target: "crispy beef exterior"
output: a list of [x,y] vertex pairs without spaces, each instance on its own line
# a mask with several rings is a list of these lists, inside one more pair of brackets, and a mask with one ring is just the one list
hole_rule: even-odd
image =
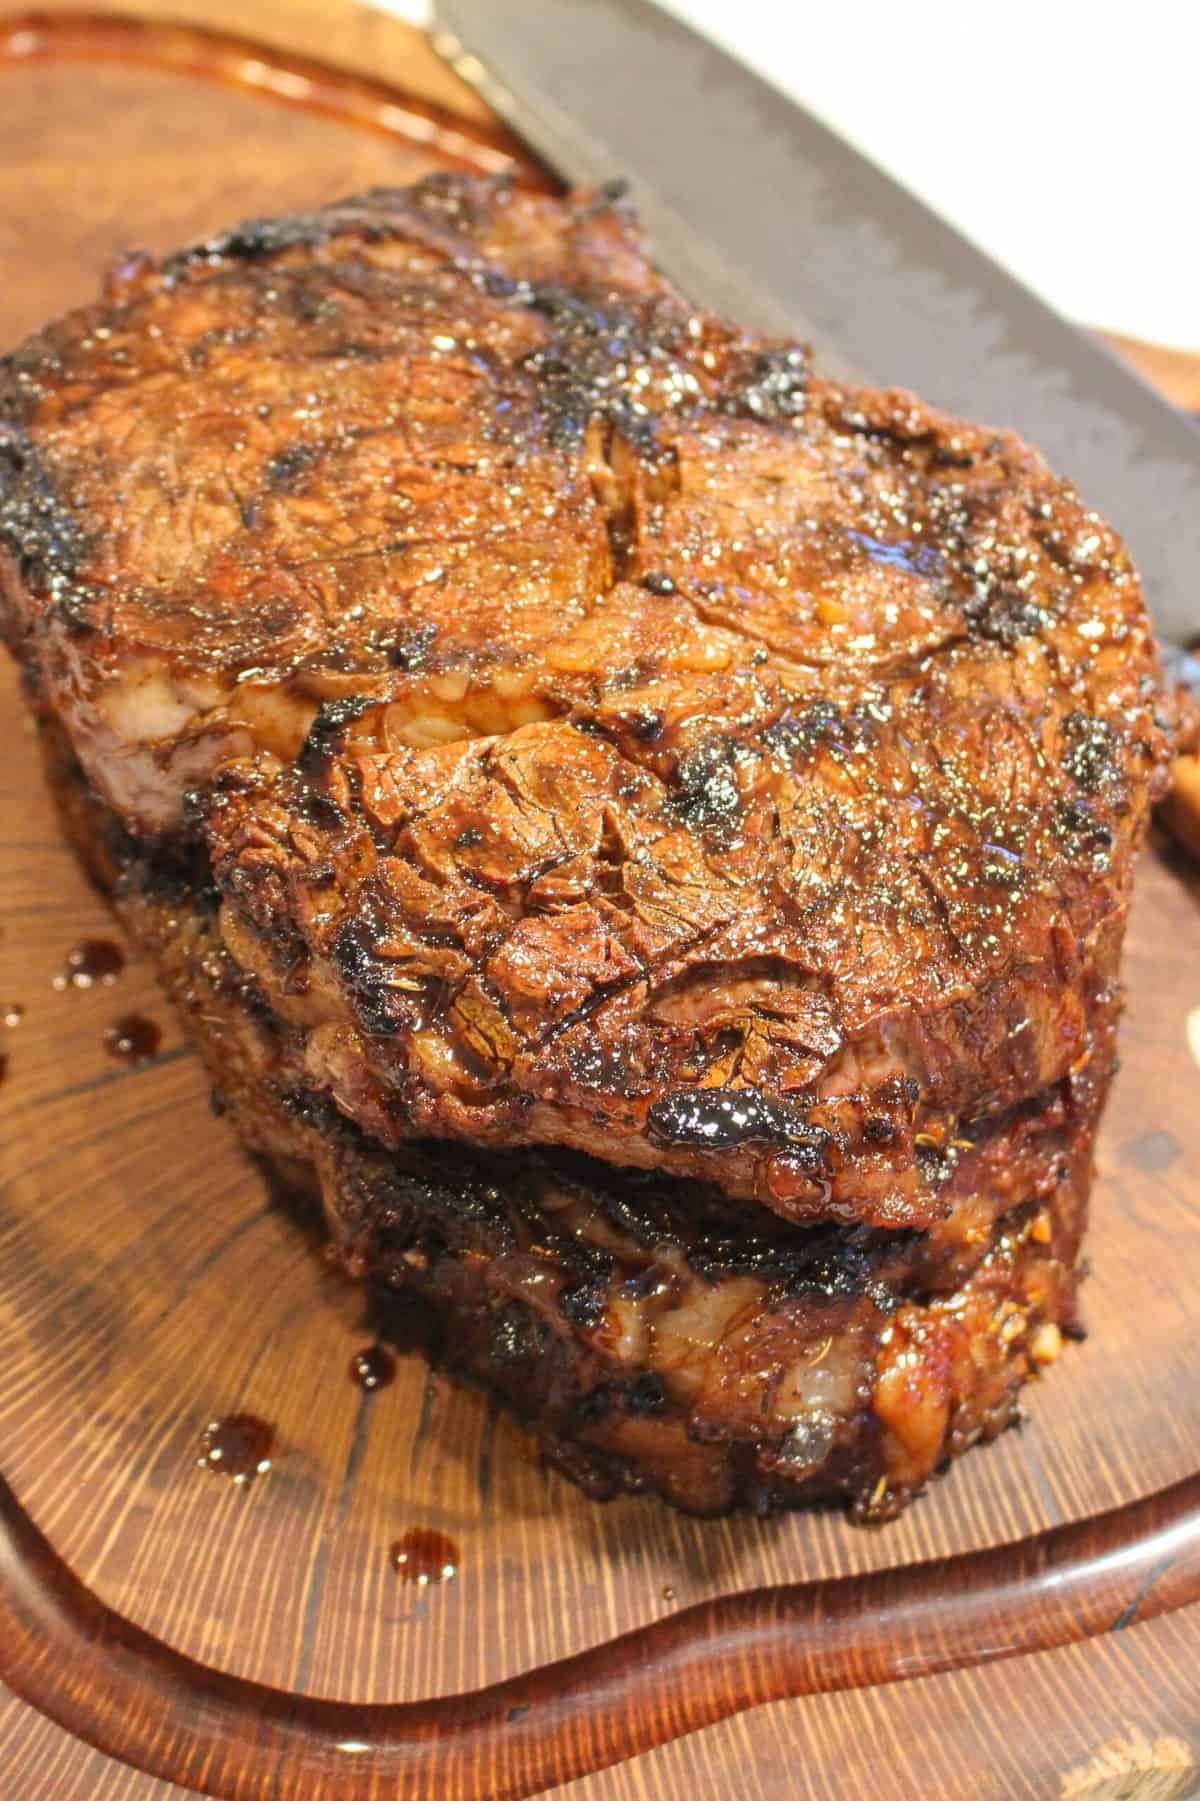
[[843,1500],[862,1521],[892,1518],[949,1459],[1014,1422],[1023,1385],[1059,1355],[1063,1335],[1076,1333],[1077,1251],[1085,1220],[1093,1138],[1105,1086],[1086,1070],[964,1151],[923,1153],[941,1181],[946,1217],[929,1233],[788,1225],[762,1209],[755,1220],[711,1186],[613,1169],[572,1151],[489,1152],[422,1141],[389,1152],[370,1142],[312,1085],[287,1027],[221,941],[213,892],[177,864],[136,856],[111,814],[90,795],[63,740],[48,732],[50,775],[67,831],[138,945],[153,958],[213,1081],[214,1111],[230,1116],[246,1142],[319,1199],[333,1246],[350,1277],[428,1304],[430,1352],[454,1371],[489,1388],[531,1426],[547,1458],[596,1498],[645,1490],[700,1514]]
[[[757,1228],[716,1191],[654,1174],[638,1176],[562,1150],[486,1153],[422,1141],[386,1153],[362,1138],[288,1061],[288,1035],[266,1007],[246,1009],[245,977],[205,922],[146,902],[127,886],[123,916],[155,951],[206,1059],[221,1101],[252,1145],[313,1172],[331,1239],[350,1275],[427,1302],[438,1327],[433,1348],[451,1368],[489,1387],[533,1427],[548,1457],[596,1498],[650,1490],[686,1510],[707,1513],[843,1500],[860,1520],[891,1518],[947,1460],[1014,1421],[1021,1388],[1076,1327],[1077,1250],[1086,1214],[1097,1097],[1089,1084],[997,1132],[973,1163],[946,1172],[953,1228],[943,1236],[783,1224],[764,1210]],[[989,1179],[1005,1184],[1007,1205],[999,1217],[977,1199]]]
[[205,830],[223,897],[226,942],[303,1035],[312,1081],[383,1145],[439,1134],[492,1145],[562,1144],[612,1163],[704,1178],[793,1219],[927,1226],[939,1211],[914,1149],[971,1137],[976,1121],[1027,1101],[1095,1053],[1114,1003],[1131,862],[1168,754],[1155,655],[1135,576],[1118,538],[1018,440],[948,419],[903,394],[848,390],[813,377],[800,347],[763,341],[691,308],[653,271],[624,212],[594,196],[559,202],[453,177],[244,228],[136,274],[9,357],[0,376],[0,540],[7,549],[7,632],[42,706],[61,720],[91,782],[135,834]]
[[1074,1261],[1113,1050],[1132,862],[1164,780],[1174,731],[1136,578],[1118,537],[1026,445],[889,393],[824,382],[799,346],[764,340],[692,308],[654,272],[627,213],[601,196],[529,197],[499,184],[444,178],[238,229],[163,262],[125,267],[104,296],[0,361],[0,615],[43,730],[67,827],[160,968],[248,1142],[312,1174],[346,1267],[431,1300],[461,1366],[531,1416],[552,1454],[595,1488],[648,1486],[701,1510],[848,1495],[861,1513],[891,1512],[948,1455],[1012,1417],[1018,1388],[1074,1319]]

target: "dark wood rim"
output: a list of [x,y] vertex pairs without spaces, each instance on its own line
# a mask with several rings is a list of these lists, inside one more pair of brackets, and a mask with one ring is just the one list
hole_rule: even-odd
[[94,1747],[150,1774],[226,1801],[298,1801],[317,1793],[347,1801],[379,1801],[385,1794],[436,1800],[453,1793],[513,1801],[585,1775],[767,1701],[904,1680],[1050,1648],[1124,1628],[1200,1599],[1200,1474],[1139,1501],[1008,1545],[897,1569],[728,1595],[681,1611],[572,1657],[471,1693],[396,1704],[357,1704],[287,1693],[201,1665],[112,1611],[73,1575],[0,1478],[0,1678],[24,1700]]
[[257,41],[192,23],[165,24],[126,15],[79,12],[49,13],[31,12],[0,20],[0,66],[52,59],[130,63],[241,87],[281,104],[323,114],[429,150],[445,163],[477,173],[514,175],[522,184],[545,189],[554,185],[519,139],[500,126],[466,120],[446,107],[418,98],[393,83],[375,80],[307,57],[276,50]]

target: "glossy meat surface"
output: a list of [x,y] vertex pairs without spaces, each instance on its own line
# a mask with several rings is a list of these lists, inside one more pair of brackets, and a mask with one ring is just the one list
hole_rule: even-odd
[[[1098,1094],[1085,1084],[1048,1098],[1045,1108],[1009,1122],[949,1175],[950,1220],[931,1236],[785,1225],[763,1212],[757,1231],[710,1189],[615,1170],[575,1154],[524,1151],[489,1154],[424,1141],[383,1153],[344,1122],[289,1059],[289,1037],[217,939],[210,909],[158,899],[142,871],[125,872],[117,907],[138,942],[151,952],[214,1080],[214,1093],[248,1142],[315,1184],[332,1242],[349,1276],[427,1304],[432,1355],[493,1391],[533,1427],[548,1458],[595,1497],[649,1490],[690,1511],[713,1513],[744,1505],[763,1512],[818,1500],[847,1502],[858,1519],[891,1518],[947,1460],[1016,1419],[1021,1387],[1053,1360],[1076,1325],[1076,1251],[1084,1222]],[[981,1199],[1003,1180],[1003,1211],[992,1218]]]
[[762,340],[691,308],[655,274],[624,212],[596,195],[556,201],[449,177],[238,231],[132,276],[7,359],[0,377],[0,513],[8,632],[43,713],[60,721],[91,784],[135,837],[192,833],[212,860],[225,947],[288,1026],[312,1087],[384,1148],[436,1135],[488,1146],[557,1145],[618,1165],[701,1179],[794,1220],[927,1228],[944,1214],[924,1153],[968,1151],[985,1126],[1084,1070],[1105,1082],[1131,861],[1170,750],[1153,648],[1135,577],[1118,538],[1018,440],[939,415],[905,394],[843,389],[815,377],[801,348]]

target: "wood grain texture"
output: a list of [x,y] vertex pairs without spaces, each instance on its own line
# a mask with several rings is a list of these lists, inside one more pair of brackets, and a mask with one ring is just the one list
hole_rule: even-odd
[[661,1618],[568,1658],[465,1693],[427,1700],[374,1704],[310,1696],[249,1681],[183,1655],[108,1609],[65,1565],[5,1484],[0,1483],[0,1672],[14,1691],[87,1742],[137,1767],[229,1801],[254,1801],[265,1793],[290,1801],[325,1792],[352,1801],[398,1792],[432,1801],[451,1791],[508,1801],[542,1793],[563,1775],[594,1771],[771,1699],[877,1685],[984,1663],[1125,1628],[1195,1600],[1200,1594],[1200,1478],[1199,1474],[1111,1513],[1065,1524],[1015,1544],[853,1577],[732,1593]]
[[[0,1106],[0,1464],[29,1518],[89,1591],[179,1652],[231,1675],[289,1691],[383,1705],[492,1685],[640,1631],[694,1650],[693,1608],[722,1636],[748,1590],[891,1570],[1022,1539],[1132,1502],[1196,1471],[1200,1397],[1189,1317],[1200,1258],[1195,1066],[1187,1047],[1188,973],[1200,930],[1185,879],[1159,861],[1144,868],[1131,939],[1123,1069],[1105,1131],[1085,1309],[1095,1332],[1030,1399],[1031,1426],[968,1460],[894,1528],[856,1532],[836,1516],[700,1523],[634,1499],[596,1508],[535,1464],[520,1433],[485,1404],[406,1357],[394,1387],[366,1398],[344,1377],[351,1353],[370,1337],[361,1297],[331,1277],[314,1243],[278,1210],[207,1105],[203,1086],[144,970],[129,969],[116,989],[55,993],[50,981],[70,943],[110,928],[54,834],[8,676],[0,696],[0,999],[24,1002],[27,1015],[0,1045],[10,1060]],[[270,99],[269,84],[205,80],[175,40],[173,68],[28,56],[0,72],[0,340],[92,292],[101,263],[132,243],[163,247],[239,216],[313,201],[375,181],[403,181],[440,162],[438,145]],[[1106,1637],[986,1669],[766,1706],[560,1790],[577,1801],[609,1796],[944,1794],[967,1797],[1053,1794],[1118,1743],[1135,1778],[1176,1781],[1200,1735],[1197,1608]],[[414,36],[348,6],[209,7],[210,19],[268,46],[286,72],[323,47],[341,70],[369,69],[359,97],[396,78],[442,102],[455,98]],[[179,1790],[99,1756],[13,1698],[0,1705],[0,1794],[22,1801],[156,1801]],[[646,1664],[615,1668],[667,1733],[794,1684],[803,1639],[783,1625],[773,1655],[747,1653],[710,1696],[714,1656],[671,1704]],[[280,1446],[272,1472],[243,1493],[194,1467],[204,1421],[239,1408],[270,1418]],[[386,1561],[389,1542],[412,1523],[448,1530],[463,1549],[460,1577],[424,1595],[398,1584]],[[506,1768],[525,1769],[538,1721],[520,1714],[463,1778],[426,1792],[492,1797]],[[138,1073],[114,1066],[101,1050],[104,1026],[131,1008],[152,1013],[166,1028],[160,1058]],[[1070,1622],[1113,1624],[1161,1559],[1135,1569],[1112,1550],[1105,1584]],[[585,1709],[556,1713],[566,1761],[536,1768],[539,1782],[584,1767]],[[637,1742],[614,1717],[587,1755],[628,1755]],[[1192,1566],[1178,1561],[1147,1588],[1147,1603],[1169,1600]],[[321,1777],[298,1790],[287,1778],[240,1793],[336,1795]],[[987,1651],[991,1623],[964,1650]]]

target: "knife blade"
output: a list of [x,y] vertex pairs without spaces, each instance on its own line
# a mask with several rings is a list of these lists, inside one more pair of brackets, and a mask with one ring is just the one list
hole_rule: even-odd
[[1070,324],[818,120],[680,21],[645,0],[435,0],[433,46],[565,181],[597,183],[625,176],[661,267],[694,300],[769,331],[808,340],[830,374],[909,388],[953,412],[1018,430],[1123,532],[1133,551],[1157,628],[1180,644],[1200,633],[1200,431],[1101,345]]

